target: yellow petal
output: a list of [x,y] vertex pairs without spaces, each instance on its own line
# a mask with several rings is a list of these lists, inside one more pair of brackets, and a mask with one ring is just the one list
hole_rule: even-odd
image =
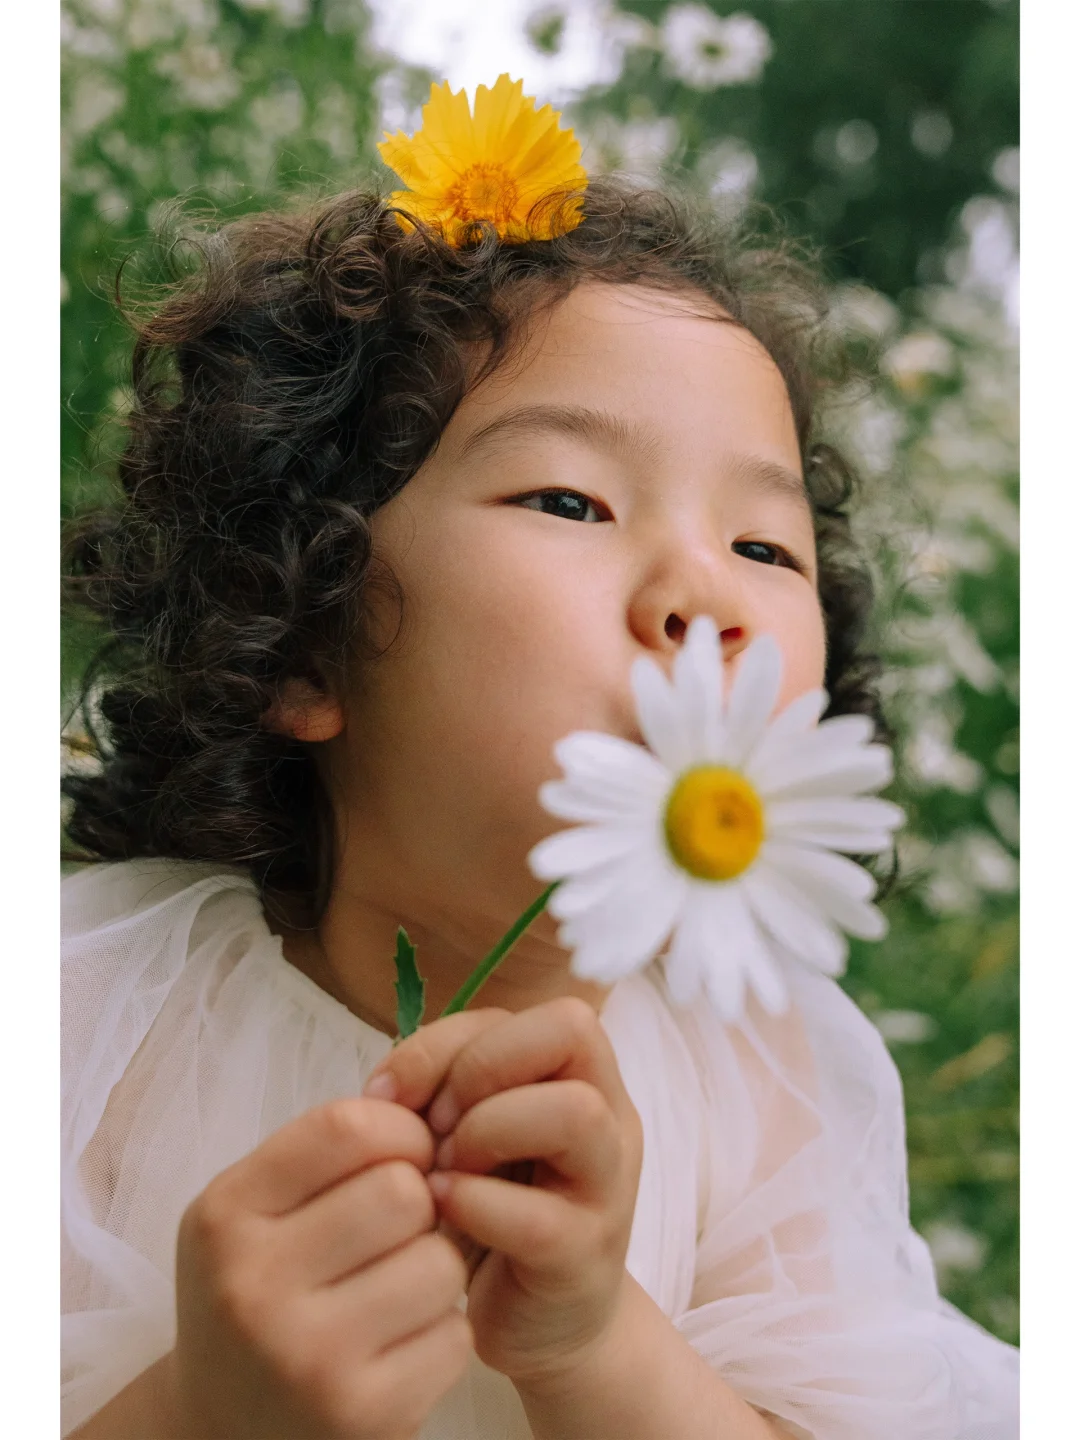
[[585,173],[579,162],[580,146],[572,137],[549,137],[537,142],[530,152],[519,160],[514,169],[519,185],[531,188],[537,185],[568,185],[575,187],[582,182]]
[[503,158],[503,141],[517,119],[531,116],[534,100],[530,97],[522,97],[523,81],[511,82],[508,73],[501,74],[492,89],[482,84],[477,87],[474,124],[477,153],[490,159]]
[[430,99],[422,110],[422,127],[417,138],[422,138],[458,175],[480,157],[476,144],[474,124],[465,90],[452,92],[448,81],[440,85],[433,84]]
[[[384,163],[395,172],[404,184],[415,189],[425,189],[436,182],[437,176],[433,172],[427,147],[417,145],[414,140],[400,131],[375,146]],[[441,183],[441,166],[437,182]]]

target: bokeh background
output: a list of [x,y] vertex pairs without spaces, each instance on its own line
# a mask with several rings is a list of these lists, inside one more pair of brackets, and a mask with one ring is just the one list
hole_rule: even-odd
[[[106,493],[127,396],[128,332],[109,298],[120,259],[146,253],[144,241],[178,195],[194,210],[221,217],[374,179],[394,185],[373,149],[384,128],[414,130],[433,78],[470,89],[507,71],[541,102],[552,101],[584,142],[586,166],[688,181],[731,217],[764,200],[788,231],[819,245],[834,289],[830,325],[879,381],[850,387],[832,421],[867,477],[860,529],[882,585],[877,638],[890,662],[889,709],[899,737],[897,796],[910,814],[884,943],[855,946],[844,985],[880,1028],[903,1074],[907,1104],[912,1219],[932,1248],[943,1292],[1003,1339],[1018,1339],[1018,596],[1017,415],[1018,7],[1014,0],[743,0],[735,5],[587,0],[205,0],[63,0],[62,454],[64,511]],[[64,717],[94,636],[68,623],[63,644]]]

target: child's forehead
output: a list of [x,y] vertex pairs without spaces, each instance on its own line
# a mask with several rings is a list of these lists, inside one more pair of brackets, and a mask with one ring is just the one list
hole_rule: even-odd
[[582,282],[566,296],[528,316],[511,353],[471,389],[451,422],[450,446],[463,460],[489,445],[528,434],[567,437],[635,456],[640,461],[659,460],[664,449],[694,443],[738,451],[762,447],[784,452],[772,458],[789,465],[799,449],[786,385],[775,362],[758,339],[706,295],[689,291],[670,292],[642,285]]
[[540,301],[518,316],[510,347],[494,367],[481,368],[473,393],[480,403],[498,404],[502,395],[543,386],[558,388],[561,376],[567,375],[577,394],[598,394],[612,387],[624,388],[636,378],[647,379],[650,387],[685,384],[705,365],[745,371],[752,366],[784,387],[777,366],[761,342],[713,298],[689,287],[670,291],[654,285],[581,281],[568,294]]
[[732,315],[714,298],[689,285],[672,288],[645,282],[618,282],[587,279],[578,283],[565,295],[546,305],[538,305],[526,320],[526,328],[535,342],[542,345],[571,332],[598,344],[607,344],[625,337],[628,332],[644,333],[666,324],[696,322],[707,326],[736,324]]

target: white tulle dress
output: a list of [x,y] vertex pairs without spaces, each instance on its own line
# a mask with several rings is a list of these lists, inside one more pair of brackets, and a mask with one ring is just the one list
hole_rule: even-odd
[[[705,1005],[679,1011],[671,1006],[659,964],[616,985],[601,1014],[644,1129],[644,1157],[627,1267],[683,1335],[740,1395],[806,1440],[1012,1440],[1018,1433],[1017,1354],[939,1298],[926,1245],[909,1227],[902,1100],[898,1075],[878,1033],[832,980],[797,968],[789,972],[794,1008],[779,1022],[755,1012],[740,1028],[724,1026]],[[240,871],[164,860],[87,867],[63,882],[63,1433],[79,1425],[174,1344],[174,1243],[181,1212],[210,1179],[292,1118],[331,1098],[356,1094],[392,1043],[288,964],[266,923],[253,883]],[[530,1429],[511,1383],[473,1357],[467,1373],[430,1415],[421,1440],[528,1440]]]

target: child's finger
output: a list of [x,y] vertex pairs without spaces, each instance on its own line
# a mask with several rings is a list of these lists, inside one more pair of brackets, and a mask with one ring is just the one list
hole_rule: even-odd
[[334,1283],[431,1228],[437,1219],[432,1194],[421,1172],[408,1162],[397,1160],[379,1163],[337,1185],[281,1219],[275,1235],[276,1264],[287,1282],[306,1291]]
[[517,1087],[492,1095],[468,1110],[436,1155],[436,1169],[485,1174],[501,1164],[529,1159],[544,1161],[573,1186],[576,1198],[587,1203],[604,1201],[624,1163],[624,1140],[617,1120],[597,1088],[583,1081],[565,1080]]
[[363,1095],[392,1100],[418,1113],[426,1106],[443,1081],[455,1057],[461,1048],[487,1029],[507,1018],[512,1013],[497,1007],[458,1012],[422,1026],[398,1044],[387,1057],[376,1066],[365,1083]]
[[454,1172],[435,1172],[427,1178],[436,1190],[438,1207],[447,1220],[487,1249],[496,1250],[536,1270],[559,1269],[584,1261],[595,1241],[589,1222],[592,1213],[557,1194],[493,1176],[479,1176]]
[[484,1029],[455,1056],[442,1089],[429,1108],[427,1119],[433,1130],[443,1134],[452,1129],[466,1110],[496,1092],[546,1079],[580,1079],[596,1087],[615,1113],[621,1117],[629,1104],[614,1051],[594,1009],[581,998],[566,996],[505,1017],[504,1023]]
[[467,1271],[467,1284],[481,1261],[488,1249],[472,1239],[464,1232],[445,1219],[441,1219],[437,1228],[437,1233],[445,1237],[455,1246],[465,1262]]
[[294,1119],[266,1139],[255,1150],[220,1173],[210,1184],[218,1199],[249,1212],[276,1215],[291,1211],[335,1184],[377,1162],[398,1158],[409,1161],[424,1173],[432,1166],[434,1147],[427,1124],[400,1107],[372,1099],[352,1097],[331,1101]]

